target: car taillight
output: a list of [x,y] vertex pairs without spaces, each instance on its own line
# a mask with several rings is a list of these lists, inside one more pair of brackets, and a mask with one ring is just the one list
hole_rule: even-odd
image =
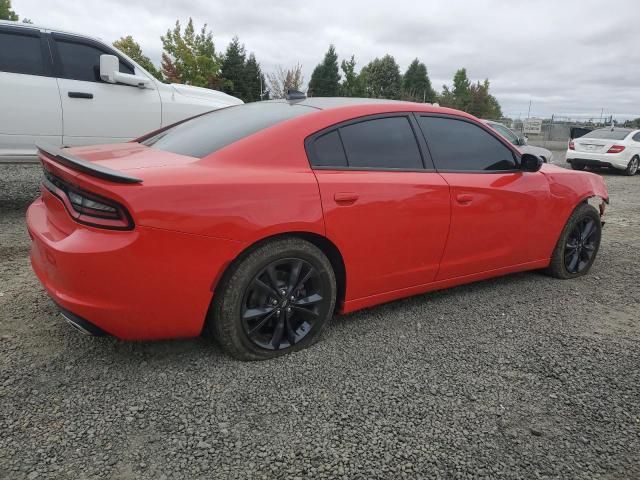
[[83,190],[78,187],[67,182],[45,170],[44,186],[62,201],[70,215],[78,222],[95,227],[111,229],[126,230],[132,229],[134,225],[130,215],[123,206],[114,201]]
[[569,150],[575,150],[575,146],[573,141],[570,141],[568,146]]
[[607,152],[608,153],[619,153],[625,150],[625,146],[619,145],[612,145]]

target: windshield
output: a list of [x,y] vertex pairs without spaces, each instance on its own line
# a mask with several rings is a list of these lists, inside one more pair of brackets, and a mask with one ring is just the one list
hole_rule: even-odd
[[601,139],[618,140],[622,140],[626,138],[631,132],[631,130],[613,129],[615,130],[607,129],[597,129],[586,134],[581,138],[592,138]]
[[497,131],[514,145],[518,145],[518,138],[516,134],[511,130],[505,126],[499,123],[490,122],[489,125]]
[[201,158],[210,154],[245,137],[276,124],[317,110],[315,108],[283,102],[255,102],[221,109],[202,115],[164,130],[140,143],[144,145],[177,154]]

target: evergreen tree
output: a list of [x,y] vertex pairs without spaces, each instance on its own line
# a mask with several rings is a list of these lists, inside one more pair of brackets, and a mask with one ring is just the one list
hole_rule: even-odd
[[[267,99],[264,94],[266,86],[265,78],[257,61],[253,53],[251,53],[248,58],[245,64],[243,73],[244,77],[245,95],[242,99],[246,102],[258,101],[263,99]],[[261,98],[261,93],[263,94]]]
[[466,68],[463,68],[456,71],[453,80],[453,88],[452,92],[455,98],[455,107],[459,109],[459,110],[468,111],[471,101],[470,82],[467,76]]
[[470,87],[471,100],[470,102],[469,113],[480,118],[493,119],[500,119],[502,116],[501,108],[496,98],[489,93],[489,88],[490,84],[488,79],[485,79],[482,83],[478,81]]
[[338,57],[334,46],[330,45],[322,63],[318,64],[313,71],[309,84],[309,95],[314,96],[323,96],[327,97],[338,96],[340,91],[340,78],[338,62]]
[[481,82],[472,83],[467,79],[466,69],[460,69],[455,73],[453,90],[445,85],[441,94],[437,98],[438,103],[443,106],[460,109],[480,118],[491,119],[499,119],[503,116],[499,103],[495,97],[489,93],[490,84],[488,78]]
[[118,40],[113,42],[113,46],[115,47],[124,53],[159,80],[163,80],[162,74],[155,66],[147,56],[143,54],[142,50],[139,44],[130,36],[122,37]]
[[248,86],[246,85],[247,77],[245,73],[245,69],[246,55],[244,45],[241,45],[237,36],[229,44],[227,48],[221,65],[220,74],[223,80],[223,91],[233,96],[240,98],[244,100],[248,94]]
[[220,60],[215,50],[212,33],[208,31],[206,23],[196,35],[192,19],[190,18],[183,32],[178,20],[173,30],[168,30],[165,36],[161,37],[164,50],[162,57],[162,72],[166,78],[173,82],[209,88],[220,88],[222,83],[220,76]]
[[411,101],[434,103],[436,94],[432,87],[431,82],[428,76],[427,69],[424,63],[421,63],[417,58],[412,61],[403,77],[402,88],[402,98]]
[[377,58],[372,61],[363,68],[359,75],[365,96],[375,98],[399,99],[401,92],[401,84],[402,80],[398,65],[395,60],[391,55],[387,54],[382,59]]
[[347,97],[358,97],[363,95],[362,88],[358,74],[355,71],[356,62],[353,54],[348,61],[343,60],[341,63],[341,69],[344,75],[344,79],[340,86],[340,95]]

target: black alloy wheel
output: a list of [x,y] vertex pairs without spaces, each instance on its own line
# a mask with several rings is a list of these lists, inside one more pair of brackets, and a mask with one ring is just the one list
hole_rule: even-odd
[[577,222],[569,234],[565,245],[564,256],[564,262],[566,270],[571,274],[577,274],[583,272],[591,263],[593,257],[598,247],[600,234],[595,220],[591,217],[586,217]]
[[244,294],[241,309],[242,324],[244,332],[249,340],[258,347],[269,350],[280,350],[289,348],[298,343],[310,333],[330,302],[330,297],[317,269],[311,263],[299,258],[282,258],[270,263],[257,274],[249,284]]

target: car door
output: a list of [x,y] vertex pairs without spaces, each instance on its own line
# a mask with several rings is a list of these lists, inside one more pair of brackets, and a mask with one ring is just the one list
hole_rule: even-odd
[[548,241],[542,228],[548,216],[552,214],[548,181],[542,172],[524,172],[520,170],[516,153],[509,146],[488,128],[470,120],[452,116],[418,115],[418,122],[424,134],[436,168],[451,188],[451,224],[447,243],[436,280],[444,280],[524,264],[549,258]]
[[[161,127],[161,106],[159,93],[153,82],[145,88],[120,84],[106,83],[100,79],[100,55],[107,54],[118,56],[116,52],[97,42],[82,37],[52,33],[51,38],[63,110],[63,140],[65,145],[77,145],[126,141]],[[120,58],[120,72],[132,74],[142,74],[124,58]]]
[[449,188],[441,176],[436,173],[427,154],[423,160],[421,150],[427,153],[423,138],[418,141],[416,120],[409,114],[398,114],[363,118],[323,131],[306,140],[307,151],[319,185],[327,236],[336,244],[343,256],[348,274],[346,284],[346,302],[428,283],[434,280],[447,237],[450,214]]
[[0,124],[0,157],[7,159],[18,159],[22,157],[36,155],[35,142],[45,142],[60,145],[62,141],[62,112],[59,92],[56,80],[52,75],[52,62],[44,39],[38,29],[22,27],[12,27],[2,25],[0,29]]

